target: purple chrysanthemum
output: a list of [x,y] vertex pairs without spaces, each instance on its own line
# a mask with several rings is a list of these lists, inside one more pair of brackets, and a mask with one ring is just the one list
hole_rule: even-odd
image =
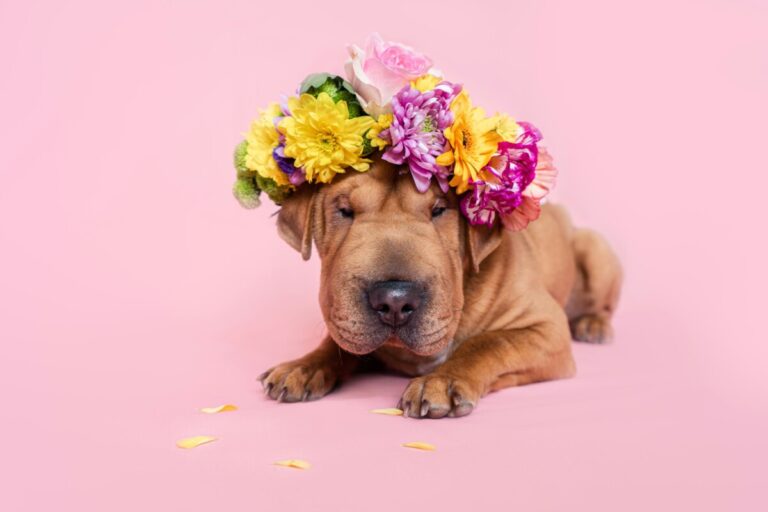
[[306,181],[305,174],[303,169],[295,167],[294,163],[294,159],[287,157],[284,152],[285,146],[285,136],[279,131],[278,126],[281,120],[289,115],[286,105],[282,108],[284,116],[276,116],[273,120],[275,128],[278,132],[279,136],[279,144],[273,151],[272,155],[280,170],[286,174],[290,183],[297,186]]
[[305,174],[302,168],[295,167],[294,163],[294,159],[285,156],[284,150],[285,148],[285,142],[281,141],[279,145],[273,150],[273,157],[281,171],[287,175],[289,182],[295,186],[297,186],[306,181]]
[[416,186],[420,192],[425,192],[429,187],[433,175],[443,191],[448,191],[448,169],[435,163],[436,157],[445,151],[446,141],[442,131],[453,123],[453,115],[450,109],[451,100],[461,91],[461,86],[443,80],[431,91],[421,92],[409,85],[400,90],[392,99],[393,120],[390,126],[379,134],[380,138],[385,140],[391,145],[383,152],[382,159],[397,165],[408,164]]
[[483,170],[486,179],[474,181],[472,189],[461,199],[461,209],[471,224],[492,226],[497,215],[503,216],[508,215],[523,203],[525,189],[535,180],[538,157],[537,141],[541,140],[541,133],[530,123],[518,123],[522,130],[514,143],[506,142],[499,143],[497,152]]

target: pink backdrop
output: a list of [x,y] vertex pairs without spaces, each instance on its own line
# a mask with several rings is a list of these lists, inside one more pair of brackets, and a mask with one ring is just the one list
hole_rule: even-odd
[[[204,2],[180,1],[147,2],[0,3],[0,289],[1,390],[0,508],[7,511],[268,510],[380,510],[503,505],[505,510],[765,510],[768,390],[765,374],[766,252],[763,203],[768,76],[768,15],[765,2],[519,2],[358,2],[332,8],[333,2]],[[253,212],[241,210],[230,195],[233,173],[229,155],[257,108],[288,91],[309,71],[341,71],[346,43],[361,42],[372,29],[422,49],[452,78],[464,82],[476,103],[536,122],[563,172],[558,193],[579,222],[599,228],[611,238],[625,262],[627,277],[614,346],[576,346],[580,375],[574,380],[513,389],[489,396],[468,419],[421,422],[368,414],[369,408],[394,406],[406,381],[392,376],[365,377],[312,405],[280,405],[264,400],[254,377],[272,364],[304,353],[324,331],[316,302],[318,261],[305,263],[275,235],[271,204]],[[213,434],[221,440],[188,452],[175,448],[175,439],[195,434]],[[272,466],[273,460],[304,457],[315,466],[304,472]],[[240,405],[239,412],[206,416],[196,408],[226,402]],[[438,445],[434,453],[408,451],[399,444],[416,439]]]

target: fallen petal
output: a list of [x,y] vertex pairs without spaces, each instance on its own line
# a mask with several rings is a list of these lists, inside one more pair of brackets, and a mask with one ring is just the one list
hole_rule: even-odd
[[222,412],[227,412],[239,410],[237,406],[232,404],[224,404],[214,407],[205,407],[200,409],[201,412],[208,414],[214,414]]
[[283,460],[275,462],[274,461],[274,465],[285,467],[289,467],[292,468],[305,470],[311,467],[310,463],[306,461],[298,459],[286,459],[288,460]]
[[435,451],[436,447],[431,444],[423,442],[409,442],[402,445],[402,446],[410,448],[422,450],[427,451]]
[[386,415],[399,416],[403,415],[403,411],[398,408],[383,408],[379,409],[374,409],[369,412],[376,414]]
[[176,446],[183,449],[191,449],[201,445],[216,441],[218,438],[210,436],[192,436],[194,437],[185,438],[177,441]]

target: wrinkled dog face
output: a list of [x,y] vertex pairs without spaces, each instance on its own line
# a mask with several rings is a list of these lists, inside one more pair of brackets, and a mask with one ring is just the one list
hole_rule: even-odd
[[[320,303],[330,334],[343,349],[356,354],[370,353],[384,344],[402,346],[420,355],[436,354],[446,347],[456,332],[463,304],[462,281],[461,221],[454,193],[443,194],[435,184],[426,194],[416,190],[409,172],[382,161],[376,161],[369,173],[350,172],[336,177],[332,184],[318,187],[303,200],[309,205],[297,217],[304,215],[321,257],[322,263]],[[305,232],[304,244],[311,243]],[[283,207],[291,207],[290,200]]]

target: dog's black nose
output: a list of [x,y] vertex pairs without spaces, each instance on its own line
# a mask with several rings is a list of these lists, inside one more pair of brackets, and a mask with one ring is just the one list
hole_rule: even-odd
[[379,316],[382,322],[393,327],[398,327],[406,323],[421,304],[423,290],[418,284],[408,281],[381,281],[374,284],[368,289],[368,298],[370,306]]

